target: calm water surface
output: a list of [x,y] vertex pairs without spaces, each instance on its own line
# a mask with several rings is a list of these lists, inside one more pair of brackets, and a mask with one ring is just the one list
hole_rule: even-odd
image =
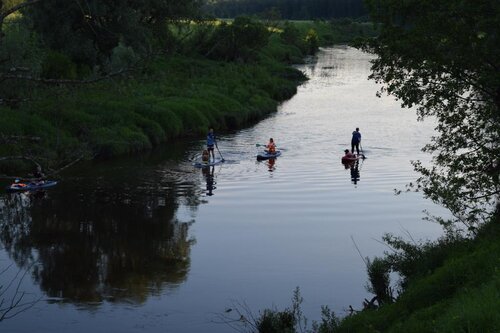
[[[221,315],[238,303],[255,314],[262,309],[275,306],[281,309],[290,305],[293,290],[298,286],[304,299],[303,311],[310,320],[319,320],[321,305],[327,305],[341,316],[350,304],[357,309],[368,294],[365,290],[366,273],[355,243],[363,256],[380,255],[386,248],[378,241],[387,232],[419,238],[435,238],[442,234],[440,226],[422,220],[424,209],[436,214],[446,213],[416,192],[395,196],[394,190],[417,178],[409,160],[428,158],[419,151],[433,133],[433,123],[418,123],[414,112],[401,109],[393,98],[376,98],[377,85],[368,80],[370,56],[345,46],[321,50],[318,59],[300,67],[310,78],[292,99],[282,105],[277,113],[248,129],[219,137],[219,148],[227,163],[208,170],[194,169],[190,163],[199,157],[204,140],[171,144],[148,154],[105,162],[88,162],[69,170],[55,189],[36,195],[0,194],[0,272],[0,284],[9,288],[3,298],[10,299],[18,283],[26,301],[40,299],[34,307],[0,324],[1,332],[236,332],[221,321]],[[362,146],[367,158],[354,169],[346,169],[339,161],[355,127],[359,127],[363,137]],[[256,162],[256,143],[264,143],[272,136],[284,154],[274,162]]]

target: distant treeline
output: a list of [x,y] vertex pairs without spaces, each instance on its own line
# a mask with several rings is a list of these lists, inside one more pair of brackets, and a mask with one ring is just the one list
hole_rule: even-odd
[[207,13],[220,18],[232,18],[241,15],[256,15],[278,19],[306,20],[313,19],[325,19],[349,17],[355,18],[365,16],[367,12],[363,4],[363,0],[216,0],[209,1],[205,8]]

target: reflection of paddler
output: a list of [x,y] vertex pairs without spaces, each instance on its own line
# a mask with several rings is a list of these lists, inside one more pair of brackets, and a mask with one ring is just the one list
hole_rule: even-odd
[[271,172],[275,170],[275,166],[276,160],[275,158],[272,158],[267,161],[268,169]]
[[213,166],[209,168],[203,168],[202,170],[202,174],[204,175],[206,182],[206,187],[208,197],[213,195],[213,190],[217,188],[213,185],[215,185],[214,176],[214,171],[215,167]]
[[357,183],[360,179],[359,164],[359,160],[352,162],[350,167],[351,177],[351,181],[356,185]]

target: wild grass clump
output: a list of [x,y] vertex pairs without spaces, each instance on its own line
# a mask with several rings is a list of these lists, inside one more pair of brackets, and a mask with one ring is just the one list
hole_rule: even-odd
[[[293,293],[292,302],[290,306],[282,310],[277,309],[276,307],[265,309],[256,316],[251,312],[245,304],[237,304],[236,308],[226,310],[226,313],[235,313],[232,315],[220,315],[221,321],[241,332],[266,333],[334,333],[338,327],[340,320],[328,306],[322,306],[321,311],[321,322],[313,321],[310,329],[308,326],[308,321],[302,311],[301,306],[303,299],[300,294],[300,290],[297,286]],[[233,316],[237,317],[236,321]]]
[[497,310],[500,306],[499,290],[500,284],[500,244],[498,240],[500,236],[500,218],[497,213],[496,218],[485,226],[473,240],[455,236],[449,236],[433,243],[429,242],[419,245],[405,243],[400,239],[390,244],[397,251],[384,259],[384,265],[390,265],[391,269],[401,275],[403,281],[396,302],[383,304],[375,310],[366,310],[344,319],[336,332],[498,332],[500,327],[500,314]]

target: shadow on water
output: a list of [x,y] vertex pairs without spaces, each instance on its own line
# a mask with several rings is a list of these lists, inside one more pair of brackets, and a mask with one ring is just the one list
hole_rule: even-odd
[[[175,215],[182,201],[193,209],[199,204],[198,195],[199,187],[190,173],[177,172],[168,166],[154,163],[155,158],[126,159],[126,166],[118,161],[103,164],[89,162],[84,169],[86,173],[68,175],[54,190],[48,192],[7,194],[0,197],[0,241],[5,251],[20,268],[26,269],[36,262],[32,275],[34,281],[49,297],[66,302],[97,304],[103,301],[144,303],[150,295],[157,294],[167,288],[174,288],[186,280],[190,267],[190,249],[195,240],[189,236],[188,231],[192,221],[179,221]],[[93,175],[88,175],[89,166]]]

